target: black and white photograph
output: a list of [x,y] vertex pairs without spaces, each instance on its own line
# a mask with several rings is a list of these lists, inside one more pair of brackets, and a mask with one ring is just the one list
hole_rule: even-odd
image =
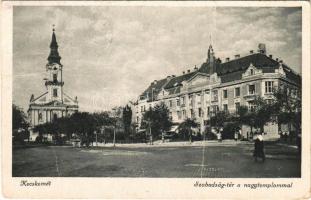
[[301,8],[161,8],[125,7],[14,7],[13,15],[13,176],[82,177],[222,177],[300,177],[301,116]]
[[178,181],[187,178],[194,178],[189,187],[201,187],[200,184],[228,178],[273,178],[270,188],[290,188],[294,182],[278,184],[278,180],[302,178],[303,140],[306,136],[303,127],[303,89],[303,69],[311,66],[303,66],[303,8],[299,6],[255,6],[251,7],[227,6],[168,6],[122,5],[80,6],[79,5],[14,5],[12,9],[12,127],[10,140],[11,146],[11,178],[24,178],[19,184],[25,187],[33,180],[56,178],[139,178],[167,178]]

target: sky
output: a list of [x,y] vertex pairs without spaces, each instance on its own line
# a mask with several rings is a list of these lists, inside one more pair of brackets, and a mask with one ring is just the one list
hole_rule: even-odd
[[281,59],[295,71],[301,74],[302,52],[301,46],[302,16],[301,8],[255,8],[211,7],[187,7],[101,6],[94,7],[78,6],[51,7],[37,6],[15,6],[13,12],[13,102],[27,111],[31,93],[37,97],[46,91],[43,80],[46,76],[45,67],[49,53],[49,45],[51,41],[52,25],[55,24],[55,31],[63,67],[64,92],[73,97],[78,97],[80,111],[86,111],[90,112],[108,110],[115,106],[125,105],[128,101],[136,99],[149,85],[154,80],[158,80],[170,75],[180,75],[184,71],[199,66],[206,60],[208,47],[211,43],[216,56],[223,60],[227,57],[234,58],[234,54],[247,55],[251,49],[256,51],[260,42],[266,45],[267,53]]

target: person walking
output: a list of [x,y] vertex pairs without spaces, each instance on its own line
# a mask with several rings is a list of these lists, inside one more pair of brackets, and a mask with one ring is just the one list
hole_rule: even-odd
[[237,141],[238,139],[238,133],[239,133],[237,129],[234,134],[234,140]]
[[253,155],[255,159],[255,162],[257,162],[257,159],[260,158],[262,159],[262,162],[265,162],[264,144],[264,143],[262,134],[259,134],[256,130],[254,138],[254,153]]

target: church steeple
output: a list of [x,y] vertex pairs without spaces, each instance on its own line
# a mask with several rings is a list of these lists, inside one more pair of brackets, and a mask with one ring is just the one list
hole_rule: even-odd
[[51,64],[56,63],[61,65],[60,61],[61,59],[60,55],[59,57],[58,48],[58,44],[57,44],[55,32],[54,26],[53,24],[53,29],[52,38],[50,46],[50,53],[47,60],[48,60],[48,64]]

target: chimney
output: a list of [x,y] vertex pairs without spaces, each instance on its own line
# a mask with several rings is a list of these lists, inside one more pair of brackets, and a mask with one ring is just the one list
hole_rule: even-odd
[[168,79],[172,76],[167,76],[167,80]]
[[229,62],[230,60],[230,58],[228,56],[226,59],[226,62]]
[[279,60],[279,63],[282,64],[283,62],[283,60]]
[[276,58],[276,62],[277,61],[280,59]]
[[188,68],[187,73],[190,73],[190,70]]
[[185,74],[185,71],[183,71],[183,74]]
[[252,50],[250,50],[250,54],[253,54],[255,52]]
[[265,44],[261,43],[258,45],[258,52],[264,54],[266,54],[266,48]]
[[175,77],[175,75],[170,76],[173,77]]
[[273,59],[272,58],[272,55],[270,53],[269,58]]
[[154,84],[158,83],[157,82],[157,80],[154,80]]
[[236,54],[238,55],[235,55],[235,58],[240,58],[240,54]]
[[194,70],[196,71],[198,69],[196,65],[195,64]]

